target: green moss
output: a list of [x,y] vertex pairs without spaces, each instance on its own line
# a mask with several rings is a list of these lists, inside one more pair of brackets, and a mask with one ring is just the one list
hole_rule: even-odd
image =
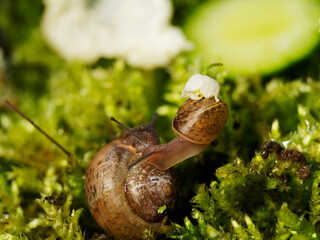
[[[117,59],[109,60],[102,59],[94,65],[86,66],[77,62],[65,62],[47,47],[39,29],[42,6],[39,1],[33,6],[16,2],[16,7],[7,1],[0,9],[0,27],[5,33],[11,51],[1,60],[0,85],[0,239],[89,239],[108,238],[94,221],[87,207],[83,187],[86,168],[98,149],[117,137],[123,131],[109,121],[111,115],[130,128],[149,122],[156,110],[160,115],[157,121],[157,129],[163,143],[176,136],[171,129],[171,121],[177,109],[184,100],[179,97],[187,78],[206,69],[200,57],[189,54],[179,56],[167,68],[147,71],[128,67],[123,61]],[[208,74],[216,78],[221,86],[220,96],[229,106],[229,118],[226,126],[212,145],[199,155],[176,166],[183,187],[184,199],[177,217],[169,219],[174,231],[163,237],[181,239],[319,239],[320,204],[319,199],[320,165],[320,116],[319,79],[289,77],[300,72],[282,73],[283,78],[276,75],[262,78],[259,73],[254,77],[233,77],[227,74],[228,64],[223,62],[225,66],[209,70]],[[262,143],[272,138],[285,146],[301,151],[311,167],[311,177],[304,181],[297,177],[298,165],[290,161],[278,160],[275,153],[263,160],[259,149]],[[8,108],[4,102],[5,98],[9,100],[69,151],[73,153],[74,167],[69,165],[67,156],[28,123]],[[307,69],[302,75],[308,75],[308,69],[318,70],[319,55],[313,54],[314,60],[306,67],[302,64],[299,69]],[[199,5],[198,0],[190,0],[185,5],[180,1],[173,2],[178,9],[189,9]],[[311,46],[307,40],[305,49],[297,48],[291,49],[297,56]],[[178,13],[174,21],[181,24],[186,13]],[[155,238],[152,232],[145,231],[145,239]],[[294,60],[290,57],[280,61],[288,65]],[[283,64],[272,60],[273,67]]]
[[[196,196],[191,201],[194,208],[191,214],[192,218],[196,220],[196,224],[186,221],[183,226],[174,224],[175,232],[171,237],[176,238],[183,236],[183,238],[221,239],[226,238],[246,239],[250,238],[259,239],[318,239],[320,232],[319,225],[315,225],[319,217],[319,174],[317,161],[320,157],[319,142],[320,125],[309,113],[307,109],[299,105],[298,109],[300,121],[297,130],[280,139],[289,147],[303,151],[312,169],[312,176],[304,182],[296,176],[299,168],[296,163],[277,159],[276,156],[271,156],[267,159],[262,159],[259,151],[247,165],[239,158],[217,169],[216,174],[218,181],[212,181],[209,188],[201,184]],[[279,128],[273,128],[273,135],[279,136]]]
[[[196,174],[190,174],[190,169],[199,169],[200,173],[210,161],[217,161],[216,180],[211,182],[210,187],[201,184],[197,195],[192,198],[193,209],[191,214],[184,213],[184,224],[173,223],[174,231],[169,237],[186,239],[195,238],[222,239],[255,237],[256,238],[286,238],[297,232],[298,236],[311,237],[318,233],[317,223],[319,218],[318,187],[318,173],[320,128],[318,121],[320,104],[316,97],[319,89],[319,82],[313,81],[304,82],[300,80],[285,82],[280,79],[273,79],[264,86],[261,80],[245,84],[241,79],[229,80],[221,73],[217,79],[222,85],[221,96],[229,105],[230,116],[227,126],[218,138],[219,142],[218,146],[208,148],[205,153],[196,158],[178,166],[185,192],[190,194],[196,186],[194,182],[201,183]],[[84,68],[78,64],[70,64],[55,72],[49,80],[46,94],[36,102],[27,94],[16,98],[25,100],[18,106],[38,123],[46,122],[46,129],[61,143],[74,153],[75,168],[70,172],[66,156],[36,131],[25,120],[21,119],[12,112],[6,111],[1,114],[1,167],[4,171],[0,178],[1,184],[1,231],[4,237],[11,236],[23,236],[27,239],[60,237],[66,239],[80,239],[85,237],[84,233],[90,237],[100,228],[93,224],[86,206],[83,190],[84,172],[91,158],[100,147],[117,136],[121,130],[107,122],[107,116],[114,112],[117,118],[129,125],[144,123],[154,109],[146,103],[147,98],[135,99],[137,93],[148,86],[147,79],[153,80],[153,74],[128,68],[118,61],[105,68],[96,67]],[[161,122],[169,122],[181,99],[174,95],[183,84],[182,79],[186,79],[200,68],[197,64],[190,62],[185,58],[179,58],[168,71],[171,80],[166,86],[163,98],[167,102],[159,108],[173,109],[163,113],[159,126],[162,138],[170,139],[174,135],[167,126],[162,126]],[[312,177],[304,182],[297,178],[298,165],[289,161],[279,161],[272,153],[267,160],[262,159],[259,152],[259,146],[262,141],[271,138],[303,152],[312,168]],[[58,197],[62,192],[66,197],[66,202],[61,205],[56,205],[47,201],[46,197]],[[283,208],[292,213],[297,220],[287,223],[283,216]],[[309,228],[300,232],[296,228],[297,223]],[[209,179],[213,179],[215,169],[212,167]],[[242,136],[250,136],[251,141],[244,141]],[[135,113],[136,118],[127,118],[131,113]],[[288,106],[286,110],[277,104]],[[118,92],[127,92],[126,97]],[[249,93],[248,89],[257,89]],[[113,88],[120,88],[112,93]],[[134,101],[141,103],[135,106]],[[284,124],[293,121],[289,126]],[[110,96],[106,96],[105,92],[109,92]],[[123,80],[121,85],[119,79]]]

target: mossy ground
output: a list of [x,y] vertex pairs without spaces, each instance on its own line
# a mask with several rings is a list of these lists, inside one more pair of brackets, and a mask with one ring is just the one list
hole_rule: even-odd
[[[171,127],[171,120],[181,102],[180,93],[186,80],[193,74],[201,72],[204,68],[197,56],[186,54],[177,58],[166,68],[146,71],[129,67],[120,60],[101,60],[94,65],[86,66],[76,62],[66,62],[49,49],[43,39],[39,28],[42,6],[41,1],[34,1],[32,7],[21,2],[2,1],[0,11],[0,29],[5,35],[5,64],[0,73],[0,239],[109,239],[93,220],[86,205],[83,187],[85,172],[91,158],[101,147],[117,137],[123,131],[108,120],[111,115],[127,126],[131,127],[149,122],[156,110],[160,115],[156,126],[162,141],[166,142],[174,137]],[[229,105],[229,121],[220,135],[205,152],[176,166],[183,188],[184,200],[176,215],[169,220],[174,230],[165,237],[180,239],[320,239],[320,169],[320,114],[319,47],[305,59],[269,76],[243,76],[231,77],[221,68],[211,69],[208,74],[216,77],[221,86],[220,97]],[[265,141],[271,139],[302,152],[311,168],[311,177],[304,181],[297,177],[298,165],[290,161],[278,160],[273,153],[266,159],[261,158],[260,146]],[[5,99],[10,101],[73,154],[73,166],[68,161],[68,157],[29,124],[6,106]],[[187,10],[197,5],[198,1],[187,1],[184,6],[181,1],[174,1],[177,11],[174,21],[179,24],[185,16],[182,10]]]

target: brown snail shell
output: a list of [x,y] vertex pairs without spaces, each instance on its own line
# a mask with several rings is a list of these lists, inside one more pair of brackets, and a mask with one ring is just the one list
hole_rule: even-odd
[[163,232],[165,227],[161,222],[165,216],[157,212],[159,208],[165,205],[168,209],[172,209],[181,194],[176,177],[170,168],[180,162],[203,151],[207,145],[211,143],[223,128],[226,123],[228,115],[228,109],[226,103],[221,100],[217,102],[214,97],[209,99],[193,100],[189,99],[185,101],[178,111],[172,125],[174,130],[179,136],[165,144],[161,145],[157,134],[154,128],[154,119],[150,125],[133,128],[132,133],[126,133],[100,150],[92,160],[87,172],[85,183],[85,190],[90,211],[100,226],[108,233],[114,236],[125,239],[139,239],[145,229],[150,229],[156,232]]
[[[158,209],[165,204],[168,209],[172,209],[180,195],[179,185],[176,177],[172,170],[163,171],[143,162],[139,163],[128,169],[142,154],[146,147],[128,133],[124,133],[119,139],[113,141],[101,149],[92,160],[87,172],[85,183],[85,189],[88,205],[93,216],[100,226],[109,234],[124,239],[140,239],[144,230],[151,229],[156,232],[162,232],[164,227],[161,222],[166,215],[158,213]],[[150,145],[155,145],[160,144],[158,136],[154,129],[151,125],[134,128],[132,131],[141,139]]]
[[228,108],[226,103],[221,99],[217,102],[214,97],[212,98],[202,98],[201,100],[197,100],[187,99],[178,110],[176,115],[172,123],[172,127],[175,132],[180,136],[185,139],[193,143],[200,144],[210,144],[216,137],[221,131],[225,125],[227,121],[228,115]]

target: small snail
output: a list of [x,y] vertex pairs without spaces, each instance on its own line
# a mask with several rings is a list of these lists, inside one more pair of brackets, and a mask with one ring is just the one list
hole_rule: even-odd
[[289,160],[293,162],[295,162],[299,164],[300,168],[297,175],[300,179],[304,180],[308,179],[311,175],[311,168],[307,163],[306,159],[302,153],[294,149],[287,148],[283,148],[280,144],[274,141],[267,141],[262,145],[261,152],[261,157],[264,159],[268,158],[269,154],[270,149],[271,150],[276,153],[277,158],[281,160]]
[[88,206],[93,216],[100,226],[109,234],[124,239],[140,239],[144,229],[151,229],[156,232],[162,232],[166,229],[162,222],[164,218],[163,214],[158,213],[158,209],[164,205],[169,209],[173,209],[180,192],[177,180],[170,167],[190,157],[198,154],[216,138],[226,123],[228,115],[228,109],[226,103],[219,99],[213,97],[197,100],[187,99],[179,109],[172,123],[172,128],[179,135],[167,144],[161,145],[158,135],[154,129],[155,125],[156,115],[150,124],[128,130],[117,139],[111,142],[100,150],[93,158],[87,171],[85,182],[85,189]]

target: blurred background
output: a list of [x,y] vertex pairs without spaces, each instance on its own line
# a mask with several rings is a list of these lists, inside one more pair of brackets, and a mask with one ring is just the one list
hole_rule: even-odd
[[[86,204],[83,188],[86,169],[91,159],[100,148],[120,135],[123,131],[107,120],[112,116],[125,125],[131,127],[148,123],[155,112],[159,113],[156,127],[163,144],[176,136],[171,129],[171,122],[184,100],[180,95],[186,81],[195,73],[205,73],[219,81],[221,90],[219,95],[229,106],[229,117],[227,125],[214,143],[203,153],[176,166],[182,186],[184,198],[181,208],[170,220],[177,230],[171,237],[186,239],[193,237],[208,238],[210,232],[201,230],[201,223],[190,213],[194,207],[203,205],[189,202],[202,186],[212,186],[213,181],[220,185],[221,194],[226,171],[242,174],[252,172],[253,182],[267,182],[263,191],[272,188],[272,194],[266,198],[264,217],[240,201],[231,208],[222,208],[227,219],[214,219],[210,213],[205,221],[218,231],[216,236],[237,237],[242,236],[229,221],[234,219],[245,226],[245,213],[253,218],[262,238],[274,238],[280,233],[276,231],[277,211],[285,201],[297,217],[313,211],[309,204],[312,184],[316,184],[316,176],[306,183],[293,181],[290,187],[301,194],[300,200],[294,201],[293,193],[281,195],[285,191],[279,176],[284,172],[294,175],[294,168],[280,167],[273,160],[272,164],[280,173],[274,177],[270,165],[262,165],[259,174],[250,168],[257,160],[262,142],[270,139],[285,142],[303,152],[315,173],[320,162],[320,132],[319,128],[320,110],[320,85],[319,81],[320,59],[319,35],[320,5],[319,0],[171,0],[42,0],[24,1],[0,0],[0,239],[109,239],[92,219]],[[18,108],[73,154],[73,163],[68,162],[68,157],[26,121],[7,107],[5,100],[9,101]],[[317,232],[317,222],[306,214],[306,218],[312,232]],[[235,197],[244,198],[252,190],[249,186],[247,191],[237,192]],[[271,177],[278,184],[270,186],[269,172],[261,173],[265,167],[272,172]],[[54,199],[62,199],[62,204],[52,204],[45,199],[50,196]],[[223,63],[222,67],[205,70],[211,63]],[[186,215],[196,228],[191,231],[186,223]],[[240,160],[241,169],[230,171],[238,164]],[[266,207],[271,202],[275,208]],[[235,213],[237,207],[241,213]],[[290,226],[285,226],[289,233]]]

